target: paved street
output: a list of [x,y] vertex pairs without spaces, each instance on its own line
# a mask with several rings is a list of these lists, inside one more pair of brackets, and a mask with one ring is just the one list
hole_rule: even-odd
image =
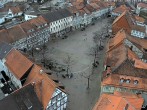
[[[104,31],[101,29],[107,25],[108,18],[107,18],[97,22],[96,24],[92,26],[88,26],[85,31],[82,31],[78,30],[67,35],[69,37],[66,39],[60,39],[53,41],[55,42],[52,41],[47,44],[48,50],[45,55],[45,57],[49,59],[53,59],[58,63],[66,66],[65,59],[67,59],[69,55],[70,56],[72,63],[71,61],[70,72],[74,73],[72,78],[64,78],[60,75],[66,73],[58,73],[58,77],[61,82],[65,87],[67,92],[69,95],[68,110],[89,110],[93,107],[99,96],[100,92],[101,73],[103,69],[104,50],[99,52],[98,57],[99,65],[94,71],[90,78],[90,89],[87,89],[87,87],[88,79],[84,77],[89,75],[87,74],[91,74],[91,66],[93,62],[94,58],[94,56],[90,55],[90,48],[94,46],[93,37],[93,33],[97,31]],[[102,42],[105,44],[106,42],[107,41]]]

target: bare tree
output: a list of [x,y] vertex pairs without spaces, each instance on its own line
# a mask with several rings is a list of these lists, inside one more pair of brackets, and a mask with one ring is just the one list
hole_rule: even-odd
[[[53,47],[51,48],[47,48],[47,46],[43,46],[41,50],[42,50],[41,54],[42,52],[42,58],[44,66],[45,67],[47,62],[50,64],[53,60],[51,56],[51,55],[53,52],[54,48]],[[47,53],[47,57],[46,55]]]
[[71,56],[70,55],[66,55],[68,56],[64,59],[64,63],[65,63],[67,67],[66,72],[67,75],[72,75],[70,74],[69,74],[71,67],[73,63],[73,60]]
[[84,72],[80,75],[83,77],[87,79],[87,89],[91,88],[90,87],[90,83],[91,77],[93,74],[93,67],[90,66],[90,68],[88,72]]

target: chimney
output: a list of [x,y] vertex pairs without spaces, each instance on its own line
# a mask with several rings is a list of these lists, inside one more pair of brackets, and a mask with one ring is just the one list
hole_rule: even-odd
[[125,108],[124,109],[124,110],[128,110],[129,106],[129,104],[126,104]]

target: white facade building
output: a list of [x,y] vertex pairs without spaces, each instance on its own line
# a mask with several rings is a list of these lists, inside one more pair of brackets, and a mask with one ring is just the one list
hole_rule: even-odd
[[73,18],[72,14],[66,9],[63,9],[53,12],[42,15],[47,22],[48,22],[49,26],[50,34],[53,35],[57,36],[61,36],[70,31],[71,31],[72,27],[73,23],[72,25]]

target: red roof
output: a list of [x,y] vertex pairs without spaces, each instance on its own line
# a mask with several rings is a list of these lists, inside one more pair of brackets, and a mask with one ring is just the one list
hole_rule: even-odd
[[138,3],[137,5],[138,7],[147,8],[147,4],[145,3]]
[[125,107],[128,106],[128,109],[126,110],[141,110],[142,105],[144,101],[144,99],[140,96],[134,95],[130,95],[130,96],[123,94],[119,93],[116,93],[112,94],[102,94],[100,98],[99,99],[99,100],[94,107],[93,110],[124,110]]
[[33,63],[18,51],[14,49],[12,49],[6,57],[6,62],[5,63],[7,66],[9,70],[10,71],[13,73],[16,78],[21,79],[24,74],[30,69],[33,64]]

